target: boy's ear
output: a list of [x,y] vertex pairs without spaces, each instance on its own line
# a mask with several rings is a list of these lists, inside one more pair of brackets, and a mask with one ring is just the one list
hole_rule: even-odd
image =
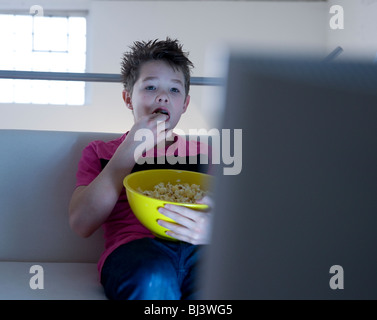
[[190,101],[190,95],[187,95],[186,99],[185,100],[183,108],[183,112],[182,113],[186,112],[188,106]]
[[125,103],[127,107],[131,110],[133,110],[132,101],[131,96],[129,92],[125,90],[122,91],[122,96]]

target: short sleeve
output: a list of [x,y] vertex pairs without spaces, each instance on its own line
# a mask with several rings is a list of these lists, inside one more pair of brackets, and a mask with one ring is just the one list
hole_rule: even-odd
[[100,160],[93,142],[83,149],[81,158],[78,164],[78,170],[76,174],[76,187],[89,185],[98,175],[102,169]]

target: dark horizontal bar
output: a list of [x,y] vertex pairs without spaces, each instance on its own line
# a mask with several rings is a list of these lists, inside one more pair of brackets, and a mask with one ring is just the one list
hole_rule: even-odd
[[17,79],[45,80],[52,80],[75,81],[80,81],[103,82],[121,82],[121,76],[114,74],[90,73],[78,73],[56,72],[49,72],[27,71],[5,70],[0,70],[0,78]]
[[[0,70],[0,78],[15,79],[47,80],[77,81],[94,82],[122,82],[122,78],[120,74],[91,73],[81,73],[59,72],[49,72],[27,71],[5,70]],[[191,77],[191,85],[199,85],[218,86],[224,83],[223,79],[219,78],[211,77]]]

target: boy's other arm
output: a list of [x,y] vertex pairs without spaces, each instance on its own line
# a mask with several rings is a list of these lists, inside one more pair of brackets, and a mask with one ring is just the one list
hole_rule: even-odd
[[135,144],[132,137],[128,136],[120,145],[112,157],[104,168],[96,178],[88,186],[78,186],[74,191],[69,206],[69,223],[72,229],[78,234],[83,237],[87,237],[97,230],[110,214],[119,198],[123,185],[123,179],[131,172],[135,162],[134,156]]

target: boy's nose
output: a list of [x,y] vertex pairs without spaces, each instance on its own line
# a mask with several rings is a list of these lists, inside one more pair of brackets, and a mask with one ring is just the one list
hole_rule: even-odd
[[169,100],[167,95],[165,94],[160,94],[157,98],[158,103],[168,103]]

